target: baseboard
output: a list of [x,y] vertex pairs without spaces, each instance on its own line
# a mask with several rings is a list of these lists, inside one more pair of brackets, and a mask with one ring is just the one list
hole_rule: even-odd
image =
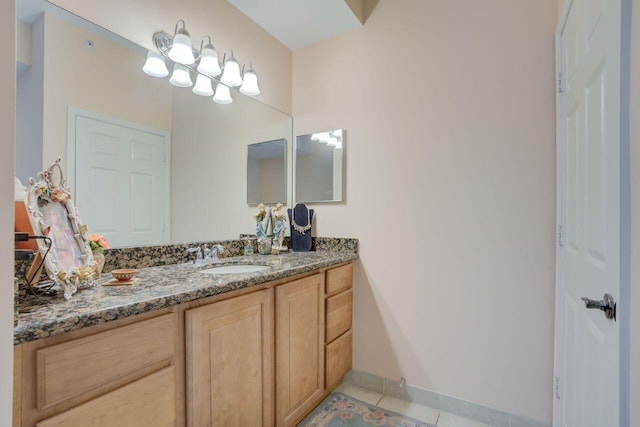
[[545,423],[525,417],[514,415],[478,404],[410,385],[401,384],[400,382],[352,369],[343,377],[345,382],[389,396],[406,400],[488,424],[494,427],[551,427]]

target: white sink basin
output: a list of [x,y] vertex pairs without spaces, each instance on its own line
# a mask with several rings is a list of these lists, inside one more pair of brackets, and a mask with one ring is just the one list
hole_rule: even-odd
[[231,274],[235,274],[250,273],[267,270],[271,267],[260,265],[226,265],[198,271],[201,273],[218,275]]

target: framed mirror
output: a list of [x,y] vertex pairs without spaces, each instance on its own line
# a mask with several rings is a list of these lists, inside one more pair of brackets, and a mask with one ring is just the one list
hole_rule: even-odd
[[[65,185],[59,157],[51,167],[39,173],[40,182],[30,179],[26,199],[26,207],[33,232],[46,237],[38,240],[39,255],[44,261],[44,265],[50,278],[64,290],[64,298],[69,299],[76,291],[79,284],[92,284],[94,271],[94,259],[88,242],[84,236],[84,227],[80,223],[80,218],[71,199],[70,191]],[[34,262],[41,262],[37,257]]]
[[286,201],[286,139],[279,139],[277,140],[269,141],[248,145],[247,154],[247,203],[250,205],[256,205],[260,203],[273,204]]
[[339,202],[344,200],[343,193],[343,184],[344,176],[343,171],[345,132],[342,128],[327,131],[297,136],[295,144],[295,203]]

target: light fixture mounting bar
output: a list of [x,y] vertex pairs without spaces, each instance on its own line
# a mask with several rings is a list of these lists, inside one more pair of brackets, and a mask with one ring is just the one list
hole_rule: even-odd
[[[169,57],[168,54],[173,44],[173,37],[169,34],[163,31],[159,31],[154,34],[153,39],[155,45],[161,55],[170,61],[173,62]],[[197,74],[202,74],[207,77],[217,82],[224,83],[220,82],[220,76],[213,77],[213,76],[201,73],[197,69],[197,62],[189,65],[181,64],[191,71],[195,72]],[[196,58],[199,58],[200,52],[194,49],[192,49]]]

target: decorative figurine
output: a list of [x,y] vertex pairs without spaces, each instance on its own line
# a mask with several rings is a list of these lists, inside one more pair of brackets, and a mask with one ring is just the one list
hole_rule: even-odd
[[268,215],[264,204],[260,203],[258,206],[258,212],[253,216],[256,221],[256,235],[258,239],[265,238],[267,237],[267,232],[270,220],[270,215]]
[[287,222],[287,214],[283,210],[284,205],[281,203],[277,203],[275,207],[273,208],[272,213],[273,222],[274,226],[273,230],[274,236],[274,247],[277,240],[277,247],[279,251],[286,251],[289,249],[283,245],[284,237],[286,228],[285,225]]

